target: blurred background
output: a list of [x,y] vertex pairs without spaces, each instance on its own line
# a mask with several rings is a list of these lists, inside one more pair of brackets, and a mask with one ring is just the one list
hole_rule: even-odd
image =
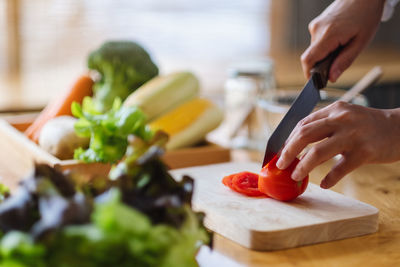
[[[236,62],[247,60],[271,58],[275,63],[274,74],[278,87],[301,87],[305,81],[300,67],[299,57],[309,42],[308,23],[332,2],[325,0],[206,0],[200,1],[188,0],[20,0],[0,0],[0,112],[39,110],[51,99],[73,83],[80,73],[86,71],[86,60],[89,52],[99,47],[107,39],[128,39],[137,41],[149,51],[163,73],[179,70],[190,70],[198,75],[202,83],[203,94],[217,97],[222,95],[224,84],[227,78],[227,69]],[[400,37],[398,25],[400,25],[400,6],[391,21],[382,24],[374,41],[337,83],[330,86],[348,88],[364,75],[369,69],[376,65],[382,65],[384,75],[379,84],[365,92],[372,106],[381,107],[391,107],[400,106]]]

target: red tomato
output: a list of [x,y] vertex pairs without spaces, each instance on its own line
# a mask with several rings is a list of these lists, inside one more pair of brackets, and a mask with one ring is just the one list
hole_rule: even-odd
[[232,184],[232,179],[235,174],[231,174],[233,175],[226,176],[223,178],[222,183],[226,186],[227,186],[232,189],[233,189]]
[[240,172],[233,176],[232,181],[232,186],[234,190],[245,195],[250,196],[264,196],[264,194],[259,191],[258,186],[258,175],[254,173],[248,172]]
[[227,176],[225,176],[222,181],[224,185],[229,187],[233,190],[241,194],[248,196],[258,197],[259,196],[266,196],[258,190],[258,175],[254,173],[248,172],[241,172],[239,173],[234,174]]
[[289,167],[284,170],[281,170],[275,166],[278,159],[276,155],[267,165],[263,167],[261,171],[259,176],[258,187],[259,191],[275,199],[283,201],[289,201],[294,199],[300,195],[306,190],[308,183],[309,179],[307,175],[302,181],[297,182],[291,179],[291,175],[299,161],[297,158],[293,161]]

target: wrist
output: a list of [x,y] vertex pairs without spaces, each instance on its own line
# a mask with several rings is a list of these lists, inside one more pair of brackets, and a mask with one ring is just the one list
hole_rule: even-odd
[[[363,14],[367,14],[368,16],[372,16],[375,20],[375,17],[379,21],[382,19],[383,15],[384,7],[385,9],[388,4],[389,6],[388,1],[393,1],[397,3],[399,0],[367,0],[369,1],[363,0],[338,0],[334,1],[337,2],[341,7],[354,12],[354,15],[359,14],[357,13]],[[393,13],[393,8],[392,11]]]

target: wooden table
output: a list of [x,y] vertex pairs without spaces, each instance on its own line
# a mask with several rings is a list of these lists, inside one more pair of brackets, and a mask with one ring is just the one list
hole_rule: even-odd
[[[375,206],[380,210],[379,221],[379,229],[377,233],[365,236],[302,247],[279,251],[265,252],[251,251],[219,235],[215,234],[214,245],[215,250],[241,264],[245,266],[399,266],[400,262],[400,162],[392,164],[380,165],[366,165],[356,170],[347,176],[336,185],[333,190]],[[316,168],[310,175],[310,181],[317,184],[327,173],[335,161],[331,160]],[[253,160],[261,162],[262,155],[257,152],[233,151],[233,161]]]

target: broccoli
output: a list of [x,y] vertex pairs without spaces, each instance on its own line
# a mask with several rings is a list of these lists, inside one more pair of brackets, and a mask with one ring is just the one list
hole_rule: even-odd
[[100,48],[90,53],[88,60],[88,68],[95,70],[101,75],[101,79],[95,83],[93,88],[94,92],[94,103],[97,110],[104,112],[110,109],[115,98],[118,97],[122,100],[128,97],[130,93],[134,91],[143,84],[158,74],[158,67],[152,61],[145,49],[135,42],[129,41],[107,41]]

